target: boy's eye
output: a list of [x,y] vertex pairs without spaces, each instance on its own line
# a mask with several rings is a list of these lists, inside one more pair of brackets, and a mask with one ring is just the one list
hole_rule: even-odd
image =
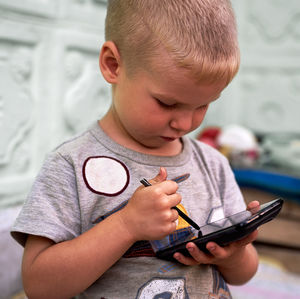
[[160,106],[167,108],[171,108],[175,107],[176,104],[172,104],[166,103],[156,98],[155,99],[158,103]]
[[[154,98],[156,101],[161,107],[171,109],[171,108],[175,108],[179,105],[176,103],[169,103],[159,99],[155,97]],[[206,105],[202,105],[196,108],[198,110],[203,110],[207,109],[208,105],[209,104],[204,104]]]
[[208,106],[208,104],[200,106],[196,109],[201,110],[205,110]]

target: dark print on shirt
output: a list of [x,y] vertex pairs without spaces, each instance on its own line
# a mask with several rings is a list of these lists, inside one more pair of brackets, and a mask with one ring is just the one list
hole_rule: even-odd
[[189,297],[186,288],[186,283],[184,278],[153,278],[150,280],[139,289],[137,294],[136,299],[176,299],[189,299]]
[[175,269],[176,269],[176,265],[174,264],[165,264],[161,266],[158,270],[158,271],[160,274],[164,274],[168,272],[170,272]]
[[154,257],[155,255],[155,253],[149,241],[137,241],[129,248],[123,256],[123,258],[127,258],[146,257]]
[[217,269],[215,269],[215,267],[212,268],[213,280],[213,292],[209,293],[209,299],[232,299],[232,297],[229,289],[224,279]]
[[125,164],[118,160],[114,158],[106,156],[94,156],[86,159],[84,163],[82,171],[84,181],[87,187],[93,192],[100,195],[111,196],[116,196],[122,193],[128,186],[130,177],[129,172]]

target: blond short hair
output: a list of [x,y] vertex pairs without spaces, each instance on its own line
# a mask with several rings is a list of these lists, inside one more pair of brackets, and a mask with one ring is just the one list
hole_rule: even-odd
[[198,81],[212,82],[216,80],[225,80],[228,84],[238,71],[240,59],[235,19],[230,0],[108,0],[105,33],[105,38],[114,42],[117,47],[129,73],[133,73],[139,68],[151,67],[151,62],[158,56],[163,47],[178,67],[182,67],[190,71],[194,78]]

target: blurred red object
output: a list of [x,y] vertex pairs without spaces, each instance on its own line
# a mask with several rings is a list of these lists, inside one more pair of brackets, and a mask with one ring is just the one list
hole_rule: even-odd
[[197,137],[198,140],[203,142],[217,149],[219,148],[219,146],[217,142],[217,139],[219,135],[221,132],[221,128],[219,127],[207,127],[200,132]]

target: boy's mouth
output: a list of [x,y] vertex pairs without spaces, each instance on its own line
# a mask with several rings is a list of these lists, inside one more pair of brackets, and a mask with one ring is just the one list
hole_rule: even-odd
[[178,138],[168,137],[161,136],[162,139],[168,142],[171,142],[177,139]]

